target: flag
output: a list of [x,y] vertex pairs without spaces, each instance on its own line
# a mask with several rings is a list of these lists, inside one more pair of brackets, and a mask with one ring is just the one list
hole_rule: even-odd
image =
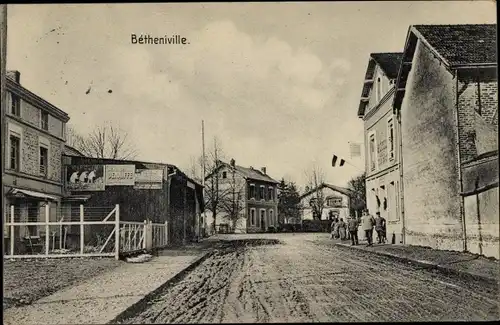
[[[339,158],[337,155],[334,155],[332,159],[332,166],[335,167],[336,163]],[[343,166],[345,162],[345,160],[344,159],[340,159],[340,161],[339,166]]]
[[357,143],[350,143],[350,154],[351,158],[358,157],[362,156],[361,155],[361,144]]

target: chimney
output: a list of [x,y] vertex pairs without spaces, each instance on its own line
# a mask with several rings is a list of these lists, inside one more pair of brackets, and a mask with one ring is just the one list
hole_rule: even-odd
[[266,167],[261,167],[261,172],[266,175]]
[[235,167],[235,160],[233,159],[231,159],[230,162],[231,167]]
[[6,71],[6,77],[7,77],[19,84],[20,82],[20,72],[16,70]]

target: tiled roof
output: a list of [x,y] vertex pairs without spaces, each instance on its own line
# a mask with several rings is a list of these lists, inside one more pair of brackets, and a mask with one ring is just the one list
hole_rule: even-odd
[[384,53],[373,53],[370,55],[382,69],[384,71],[388,78],[393,79],[397,77],[403,53],[397,52],[388,52]]
[[403,55],[403,53],[399,52],[386,52],[384,53],[371,53],[369,62],[366,70],[364,83],[362,88],[361,99],[358,108],[358,116],[360,117],[364,115],[365,109],[368,103],[367,98],[373,85],[372,80],[377,63],[387,76],[390,79],[396,79],[398,74],[399,69]]
[[263,181],[267,182],[278,183],[280,182],[278,182],[267,175],[258,170],[235,165],[235,167],[237,171],[241,173],[245,178],[250,179]]
[[334,185],[325,183],[322,183],[317,187],[310,190],[302,195],[301,194],[301,198],[305,197],[317,191],[326,187],[331,189],[334,191],[341,193],[350,197],[353,196],[353,192],[350,190],[349,189]]
[[451,66],[472,64],[497,63],[497,53],[496,24],[465,24],[463,25],[417,25],[413,26],[423,37]]

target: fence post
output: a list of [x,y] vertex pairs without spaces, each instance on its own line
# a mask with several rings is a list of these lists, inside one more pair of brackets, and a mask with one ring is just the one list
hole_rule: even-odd
[[116,209],[115,216],[115,259],[118,260],[119,260],[120,247],[120,213],[119,204],[116,204],[115,209]]
[[81,203],[80,205],[80,253],[83,254],[84,254],[84,207]]
[[165,247],[168,243],[168,221],[165,221],[165,239],[163,243],[163,244]]
[[10,252],[11,256],[14,255],[15,236],[15,228],[14,224],[15,220],[14,214],[15,210],[14,209],[14,205],[11,205],[10,208],[10,220],[11,224],[10,229]]
[[46,241],[45,249],[45,254],[48,255],[49,255],[50,242],[50,228],[49,224],[50,218],[50,202],[47,202],[45,206],[45,243]]
[[147,245],[148,235],[147,237],[148,231],[148,224],[147,220],[144,220],[144,224],[143,229],[144,238],[142,247],[143,249],[147,249]]

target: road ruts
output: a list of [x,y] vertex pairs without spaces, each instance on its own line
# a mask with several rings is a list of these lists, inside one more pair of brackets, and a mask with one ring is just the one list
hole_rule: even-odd
[[361,251],[341,249],[327,244],[315,243],[308,236],[276,235],[284,244],[254,246],[248,244],[222,250],[206,260],[182,280],[159,297],[144,311],[127,321],[128,323],[199,323],[242,322],[319,322],[424,321],[454,321],[499,320],[498,288],[474,281],[465,281]]

